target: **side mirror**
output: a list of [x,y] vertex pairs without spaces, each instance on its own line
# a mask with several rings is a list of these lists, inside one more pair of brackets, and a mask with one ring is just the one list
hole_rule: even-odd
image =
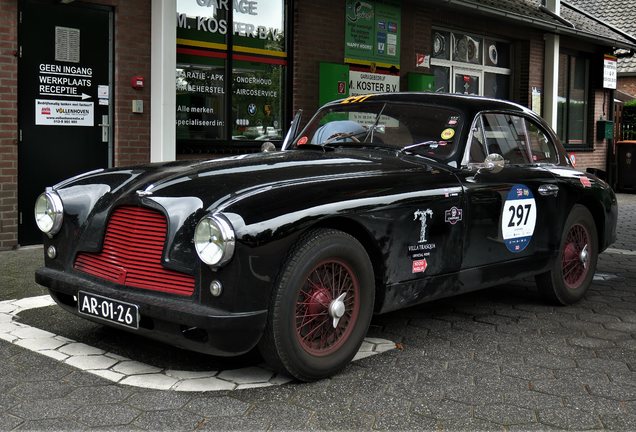
[[490,153],[485,159],[484,163],[469,163],[468,166],[471,170],[477,170],[477,174],[485,172],[490,172],[495,174],[500,172],[504,168],[505,164],[504,157],[496,153]]
[[498,173],[503,169],[505,165],[505,161],[502,155],[496,153],[492,153],[487,156],[484,163],[482,170],[487,171],[494,173]]
[[273,152],[277,150],[274,144],[268,141],[264,143],[263,143],[261,147],[261,152]]

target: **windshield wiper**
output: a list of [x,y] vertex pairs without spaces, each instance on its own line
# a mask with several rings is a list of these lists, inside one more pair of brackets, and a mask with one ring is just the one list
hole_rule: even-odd
[[[355,142],[360,144],[360,140],[356,136],[359,135],[363,133],[366,133],[366,131],[360,131],[356,132],[341,132],[335,133],[327,138],[322,145],[330,144],[331,143],[339,139],[345,139],[350,138]],[[339,144],[344,144],[342,143],[336,143]]]
[[386,106],[386,103],[384,103],[381,109],[377,115],[373,125],[368,130],[366,136],[365,134],[364,142],[373,142],[373,134],[379,123],[380,118]]
[[301,145],[297,145],[295,148],[296,150],[301,149],[299,150],[306,149],[311,149],[315,150],[318,149],[323,151],[324,152],[328,150],[332,151],[335,149],[332,147],[326,147],[322,144],[310,143],[306,143]]
[[400,149],[400,152],[407,152],[410,150],[421,147],[429,147],[435,144],[438,144],[438,141],[434,140],[428,140],[430,141],[426,141],[409,145],[404,147]]

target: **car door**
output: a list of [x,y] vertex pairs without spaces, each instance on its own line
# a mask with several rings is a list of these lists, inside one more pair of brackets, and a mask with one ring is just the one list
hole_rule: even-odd
[[[536,122],[520,113],[486,112],[477,116],[473,124],[468,150],[462,164],[461,178],[463,182],[466,206],[464,245],[461,270],[481,269],[471,281],[480,285],[495,283],[506,278],[520,276],[524,272],[531,272],[546,266],[558,245],[559,224],[554,222],[558,207],[559,187],[555,178],[544,166],[558,160],[558,156],[548,133]],[[505,163],[500,171],[481,168],[486,157],[495,153],[503,156]]]

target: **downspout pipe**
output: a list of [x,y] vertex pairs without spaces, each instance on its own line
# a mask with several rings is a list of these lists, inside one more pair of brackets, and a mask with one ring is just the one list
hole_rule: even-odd
[[[560,40],[559,34],[547,33],[544,36],[545,49],[544,47],[544,118],[549,125],[556,131],[557,129],[558,95],[559,62]],[[550,14],[560,18],[560,0],[543,0],[543,6]]]

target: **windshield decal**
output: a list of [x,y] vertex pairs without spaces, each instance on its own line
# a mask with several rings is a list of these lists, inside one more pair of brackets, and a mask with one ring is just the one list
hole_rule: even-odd
[[369,94],[365,95],[351,96],[345,99],[340,102],[342,104],[346,104],[359,103],[363,102],[369,98],[370,97],[375,95],[373,94]]

